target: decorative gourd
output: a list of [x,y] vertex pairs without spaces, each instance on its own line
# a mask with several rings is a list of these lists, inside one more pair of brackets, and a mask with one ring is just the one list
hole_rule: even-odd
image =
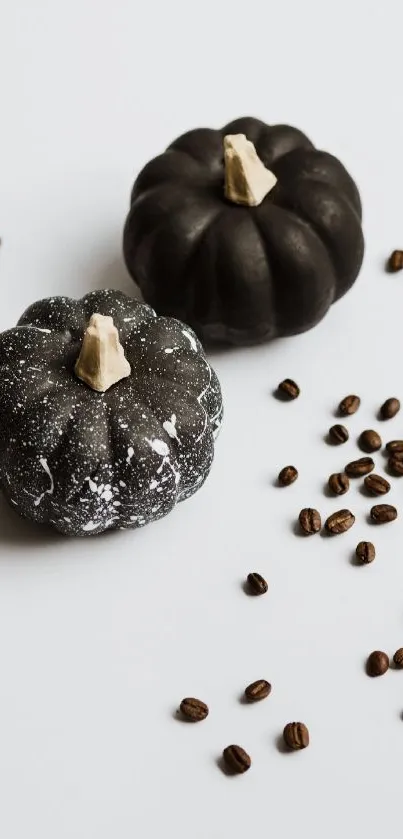
[[219,429],[223,412],[220,386],[193,331],[178,320],[157,316],[152,308],[116,291],[95,291],[78,300],[55,296],[35,303],[26,310],[16,327],[0,335],[0,482],[7,499],[23,517],[50,524],[67,535],[96,534],[107,529],[137,527],[166,515],[178,501],[188,498],[202,485],[210,470],[214,453],[214,438]]
[[343,165],[332,155],[315,149],[309,139],[297,129],[286,125],[269,126],[254,118],[240,118],[220,130],[198,129],[187,133],[175,140],[164,153],[147,163],[135,182],[124,234],[124,253],[128,269],[147,300],[161,312],[186,319],[203,340],[247,344],[308,330],[322,318],[331,304],[345,293],[356,279],[362,262],[364,246],[361,224],[361,205],[358,190]]

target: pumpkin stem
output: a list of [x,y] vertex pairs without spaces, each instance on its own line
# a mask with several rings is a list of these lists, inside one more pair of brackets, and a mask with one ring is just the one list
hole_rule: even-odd
[[83,339],[80,353],[75,365],[75,375],[97,392],[104,392],[120,380],[130,375],[131,367],[124,354],[124,350],[119,340],[118,331],[114,325],[112,317],[94,313],[91,317]]
[[254,144],[243,134],[225,135],[224,140],[225,187],[225,197],[234,203],[252,206],[258,206],[275,185],[277,181],[276,176],[266,168],[258,156]]

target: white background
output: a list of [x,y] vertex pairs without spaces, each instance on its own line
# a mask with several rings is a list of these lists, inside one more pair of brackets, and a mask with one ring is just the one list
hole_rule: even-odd
[[[377,681],[365,676],[364,659],[373,648],[392,652],[403,643],[403,481],[394,480],[390,500],[402,508],[399,521],[376,529],[365,521],[370,504],[355,484],[340,504],[322,493],[326,477],[356,455],[355,437],[364,427],[377,427],[376,409],[387,396],[403,396],[402,365],[403,275],[386,275],[383,262],[393,248],[403,246],[402,192],[403,188],[402,1],[305,0],[301,2],[137,2],[129,0],[2,0],[0,39],[0,329],[10,327],[32,300],[56,293],[79,295],[98,286],[134,290],[121,261],[121,235],[131,184],[140,167],[181,132],[197,125],[217,126],[244,113],[300,126],[319,145],[340,156],[360,184],[365,212],[366,258],[359,282],[312,333],[258,348],[217,354],[212,358],[222,383],[227,411],[213,470],[203,490],[164,520],[143,530],[78,541],[43,534],[0,504],[0,835],[6,839],[173,839],[259,836],[288,837],[401,836],[401,783],[403,759],[403,674],[393,670]],[[301,506],[316,506],[325,516],[346,502],[358,517],[354,529],[341,537],[301,539],[292,530]],[[363,406],[349,424],[352,439],[341,449],[331,448],[322,440],[339,399],[349,392],[359,392]],[[225,777],[216,762],[224,745],[241,743],[254,758],[250,773],[236,778]],[[305,720],[311,732],[311,748],[299,754],[283,754],[276,744],[285,722]],[[191,694],[209,702],[210,718],[196,727],[178,722],[173,715],[182,697]],[[273,682],[272,696],[258,706],[246,707],[238,700],[246,683],[261,676]],[[246,597],[241,583],[249,570],[259,570],[269,579],[269,593],[259,600]],[[297,403],[281,404],[272,397],[273,388],[285,375],[297,379],[303,392]],[[356,542],[373,537],[378,559],[368,568],[350,563]],[[284,491],[272,485],[279,468],[289,462],[300,468],[299,482]],[[403,413],[380,430],[385,440],[403,435]]]

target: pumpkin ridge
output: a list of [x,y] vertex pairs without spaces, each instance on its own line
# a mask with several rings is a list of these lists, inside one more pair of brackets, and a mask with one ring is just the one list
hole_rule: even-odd
[[[286,190],[283,191],[281,203],[278,206],[290,212],[303,223],[305,223],[316,236],[319,243],[327,250],[331,265],[335,267],[335,284],[333,302],[345,294],[350,287],[351,283],[345,287],[344,274],[351,274],[351,270],[347,272],[345,269],[341,272],[338,264],[340,259],[335,249],[336,243],[333,242],[326,227],[320,227],[319,223],[310,217],[306,207],[304,207],[302,200],[294,197],[291,207]],[[354,208],[342,192],[336,193],[332,187],[324,181],[320,180],[321,186],[330,193],[330,197],[335,204],[344,205],[352,213],[353,217],[357,223],[358,231],[361,230],[360,220],[357,213]]]
[[[184,260],[182,274],[179,280],[178,289],[184,302],[184,319],[187,321],[191,310],[195,304],[196,300],[195,298],[197,291],[195,287],[195,283],[192,284],[186,281],[185,272],[189,274],[190,267],[191,263],[195,260],[200,249],[203,245],[206,238],[215,224],[219,222],[225,211],[225,207],[215,211],[206,224],[203,229],[196,238],[186,260]],[[189,293],[192,295],[191,300],[187,299]],[[217,285],[215,281],[216,289]]]

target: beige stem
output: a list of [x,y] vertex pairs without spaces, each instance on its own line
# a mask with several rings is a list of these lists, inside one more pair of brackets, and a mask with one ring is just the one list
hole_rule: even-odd
[[112,317],[95,313],[91,317],[83,339],[80,353],[75,366],[75,374],[95,391],[104,392],[117,382],[130,375],[131,367],[124,354],[124,350],[119,340],[118,332],[113,323]]
[[225,195],[227,199],[235,203],[251,206],[258,206],[278,181],[275,175],[265,167],[257,154],[254,144],[247,140],[246,136],[242,134],[226,135],[224,139],[225,185]]

